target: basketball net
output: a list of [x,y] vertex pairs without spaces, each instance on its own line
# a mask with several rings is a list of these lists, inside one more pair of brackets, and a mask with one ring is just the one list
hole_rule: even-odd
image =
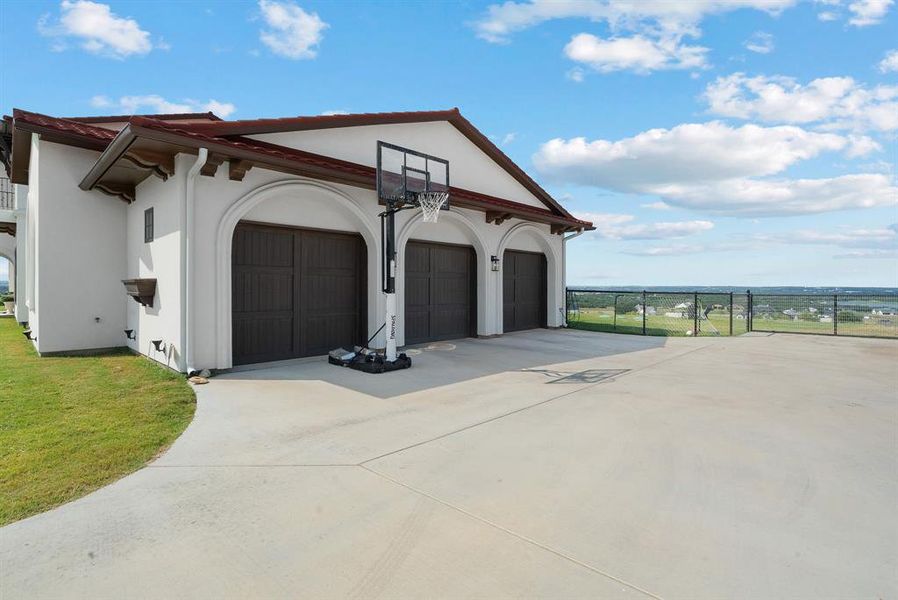
[[423,221],[429,223],[435,223],[438,221],[440,210],[446,203],[450,194],[445,191],[429,191],[420,193],[417,198]]

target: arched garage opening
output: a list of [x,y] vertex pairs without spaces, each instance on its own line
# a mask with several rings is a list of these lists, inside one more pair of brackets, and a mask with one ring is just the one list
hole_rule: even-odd
[[502,277],[497,292],[498,299],[496,317],[502,332],[533,328],[560,325],[563,292],[560,288],[560,260],[557,249],[550,242],[549,234],[532,223],[518,223],[509,229],[500,240],[497,254],[502,260]]
[[[4,268],[0,270],[0,274],[5,278],[8,283],[8,289],[11,293],[15,291],[15,281],[16,263],[15,259],[16,253],[16,238],[12,234],[0,231],[0,262],[5,262]],[[2,311],[2,305],[0,305],[0,311]]]
[[378,282],[378,242],[366,215],[355,198],[333,186],[316,180],[287,180],[261,186],[233,204],[219,222],[216,240],[216,316],[217,328],[216,351],[219,368],[227,368],[237,363],[252,362],[326,353],[332,340],[343,336],[338,332],[359,329],[355,344],[379,326],[378,287],[370,282]]
[[397,335],[400,345],[444,339],[450,339],[485,333],[489,302],[488,255],[485,244],[468,218],[458,210],[443,212],[437,224],[425,223],[417,213],[401,228],[397,237],[398,261],[397,291],[399,324]]

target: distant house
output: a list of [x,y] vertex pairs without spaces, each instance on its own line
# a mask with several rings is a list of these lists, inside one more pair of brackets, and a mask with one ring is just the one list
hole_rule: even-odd
[[644,308],[640,303],[636,307],[637,314],[643,314],[643,311],[647,315],[653,315],[657,314],[656,307],[652,306],[648,306]]

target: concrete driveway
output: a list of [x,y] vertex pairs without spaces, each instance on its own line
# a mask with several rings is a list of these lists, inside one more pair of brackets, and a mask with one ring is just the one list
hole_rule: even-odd
[[435,345],[418,353],[411,371],[371,376],[307,360],[230,373],[199,388],[196,420],[170,450],[149,467],[80,500],[0,530],[0,592],[3,598],[423,598],[577,597],[750,598],[898,598],[898,342],[788,335],[706,339],[662,339],[568,331],[539,331]]

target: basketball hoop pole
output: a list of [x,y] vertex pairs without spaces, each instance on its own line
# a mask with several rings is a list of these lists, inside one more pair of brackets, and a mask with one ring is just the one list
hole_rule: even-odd
[[[395,363],[397,359],[397,302],[395,284],[397,268],[396,260],[395,213],[408,209],[421,209],[423,222],[437,222],[439,209],[448,208],[449,192],[449,164],[447,160],[378,140],[377,145],[376,187],[378,199],[385,203],[386,209],[380,214],[382,243],[382,290],[385,295],[385,364]],[[403,364],[410,365],[410,361],[403,353],[401,357]]]
[[383,258],[382,262],[383,278],[382,290],[385,295],[385,333],[386,337],[385,350],[385,360],[392,362],[396,360],[397,356],[396,331],[397,312],[395,286],[396,264],[395,231],[395,214],[399,209],[389,202],[387,210],[380,214],[381,221]]

